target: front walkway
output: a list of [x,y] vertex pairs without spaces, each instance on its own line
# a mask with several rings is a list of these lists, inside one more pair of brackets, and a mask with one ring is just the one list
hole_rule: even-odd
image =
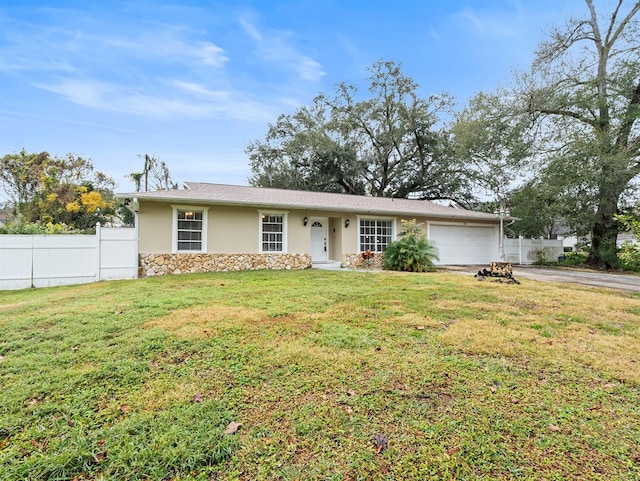
[[313,262],[312,264],[312,268],[315,268],[323,270],[349,270],[347,269],[342,267],[341,262],[335,261],[325,261],[323,262]]

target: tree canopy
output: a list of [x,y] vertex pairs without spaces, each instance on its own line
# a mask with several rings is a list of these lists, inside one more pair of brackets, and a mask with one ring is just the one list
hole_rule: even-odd
[[50,156],[47,152],[29,153],[24,151],[6,155],[0,159],[0,185],[12,202],[16,214],[21,221],[57,224],[63,224],[76,229],[84,229],[93,228],[97,222],[104,222],[108,220],[108,216],[113,215],[115,203],[113,192],[114,181],[101,172],[95,170],[90,160],[70,154],[62,158]]
[[275,124],[270,124],[264,140],[251,142],[246,149],[253,174],[249,183],[259,186],[391,197],[405,197],[412,195],[424,199],[436,199],[447,198],[464,201],[471,197],[471,183],[464,166],[452,155],[445,120],[451,114],[452,100],[447,94],[433,95],[425,99],[418,96],[418,84],[402,73],[399,66],[393,62],[378,61],[369,68],[369,98],[359,99],[356,87],[342,83],[337,86],[335,97],[319,94],[310,106],[301,107],[292,115],[280,115]]
[[[499,119],[504,138],[517,141],[504,144],[506,153],[526,152],[525,156],[504,157],[521,182],[529,180],[538,186],[551,185],[562,202],[562,216],[575,227],[576,234],[590,236],[592,245],[587,263],[595,267],[617,268],[616,244],[617,226],[614,216],[637,191],[637,181],[640,170],[640,37],[637,18],[640,7],[640,1],[635,1],[625,8],[625,0],[618,0],[610,14],[599,16],[592,0],[584,0],[588,10],[583,17],[570,19],[564,26],[554,29],[547,40],[540,45],[530,72],[517,74],[515,86],[511,90],[502,89],[494,95],[480,95],[475,98],[465,122],[467,127],[474,121],[477,128],[495,132],[496,125],[486,119]],[[482,144],[482,134],[471,146],[489,156],[494,146]],[[504,98],[504,102],[495,102],[496,97]]]
[[571,227],[569,220],[564,217],[565,209],[563,197],[553,184],[532,180],[510,192],[505,205],[509,206],[511,215],[520,219],[505,230],[511,235],[536,238],[540,237],[555,238],[558,234],[567,232]]
[[491,198],[496,205],[506,205],[512,192],[522,184],[528,161],[533,153],[532,141],[529,137],[529,119],[519,115],[510,92],[499,88],[495,93],[480,93],[470,100],[467,106],[457,114],[451,132],[454,155],[465,161],[466,174],[470,177],[475,192],[478,196]]
[[614,216],[618,212],[623,195],[635,187],[633,181],[640,173],[640,133],[638,120],[640,116],[640,34],[636,17],[640,7],[640,1],[635,2],[625,11],[621,0],[607,19],[598,17],[592,0],[585,0],[589,13],[583,18],[570,20],[565,28],[553,30],[550,40],[541,45],[530,75],[523,77],[522,88],[523,97],[527,102],[527,112],[543,132],[538,138],[542,148],[547,152],[543,175],[566,178],[566,190],[573,200],[575,215],[584,218],[584,224],[590,227],[592,247],[588,262],[599,267],[617,267],[616,246],[617,227]]

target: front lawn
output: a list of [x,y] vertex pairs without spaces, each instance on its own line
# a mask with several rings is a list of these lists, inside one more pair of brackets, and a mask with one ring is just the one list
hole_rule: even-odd
[[0,292],[0,480],[481,480],[640,480],[640,294],[522,280],[521,286],[479,281],[468,275],[439,273],[413,274],[305,270],[186,275],[35,290]]

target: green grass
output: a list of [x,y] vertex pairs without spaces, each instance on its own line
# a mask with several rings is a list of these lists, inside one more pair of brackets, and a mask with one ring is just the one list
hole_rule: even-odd
[[[521,286],[479,281],[457,273],[410,274],[306,270],[175,276],[35,290],[0,292],[0,480],[464,480],[639,480],[640,474],[640,294],[522,280]],[[235,434],[224,434],[231,421],[243,423]],[[379,434],[389,439],[383,450],[373,439]]]

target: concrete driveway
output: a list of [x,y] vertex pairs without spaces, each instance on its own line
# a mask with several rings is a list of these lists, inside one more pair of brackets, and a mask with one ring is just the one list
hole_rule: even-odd
[[[586,271],[558,268],[546,268],[538,266],[513,266],[513,275],[516,279],[525,278],[539,281],[580,284],[584,285],[630,291],[636,292],[640,292],[640,276],[604,273],[591,271]],[[484,268],[488,268],[488,266],[447,266],[448,270],[460,272],[466,272],[474,274]]]

